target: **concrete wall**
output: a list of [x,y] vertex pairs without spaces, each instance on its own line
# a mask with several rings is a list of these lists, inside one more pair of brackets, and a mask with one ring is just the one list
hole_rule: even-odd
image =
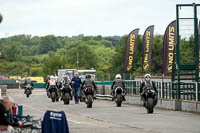
[[[159,99],[157,104],[156,107],[159,108],[171,110],[180,111],[192,112],[196,112],[200,113],[200,102],[190,101],[181,100],[171,99]],[[142,105],[142,102],[140,97],[138,96],[128,96],[127,94],[126,98],[126,102],[125,103],[129,104]]]
[[200,112],[200,102],[190,101],[182,101],[182,111],[186,111],[195,112]]
[[[156,107],[159,108],[172,110],[179,111],[196,112],[200,113],[200,101],[196,102],[196,101],[177,100],[178,99],[159,99],[157,104]],[[129,104],[142,105],[142,102],[140,96],[132,95],[126,95],[126,99],[125,103]],[[111,89],[110,90],[110,85],[98,85],[97,88],[98,86],[97,90],[97,94],[108,95],[110,95]]]
[[109,85],[97,85],[97,94],[108,95],[112,94],[111,93],[111,86]]

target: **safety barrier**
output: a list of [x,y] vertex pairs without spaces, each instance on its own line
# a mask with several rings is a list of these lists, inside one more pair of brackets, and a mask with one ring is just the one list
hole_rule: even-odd
[[35,83],[34,81],[33,86],[33,88],[46,88],[46,84],[44,83]]
[[[180,99],[185,100],[196,101],[200,101],[200,83],[194,82],[181,82],[180,85],[180,90],[178,87],[178,83],[176,82],[155,82],[158,92],[158,96],[159,98],[168,99],[179,99],[179,95],[180,95]],[[139,89],[141,85],[141,81],[129,80],[125,80],[125,86],[126,94],[129,95],[134,95],[138,96],[139,94]],[[99,94],[106,95],[110,95],[112,81],[105,81],[103,82],[96,82],[98,89],[97,93]],[[102,90],[104,90],[103,92],[102,94]]]

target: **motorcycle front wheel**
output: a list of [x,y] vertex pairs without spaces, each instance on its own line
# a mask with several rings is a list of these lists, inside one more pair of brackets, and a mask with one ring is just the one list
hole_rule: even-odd
[[65,93],[64,95],[63,102],[64,100],[64,104],[69,104],[70,100],[70,96],[69,93]]

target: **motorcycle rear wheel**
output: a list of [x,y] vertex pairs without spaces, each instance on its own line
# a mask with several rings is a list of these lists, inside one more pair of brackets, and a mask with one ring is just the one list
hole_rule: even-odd
[[154,103],[153,98],[148,98],[147,103],[147,113],[153,113]]
[[87,100],[87,108],[92,108],[92,106],[93,100],[92,95],[88,95]]
[[116,105],[117,107],[121,107],[122,99],[122,95],[118,94],[117,97]]

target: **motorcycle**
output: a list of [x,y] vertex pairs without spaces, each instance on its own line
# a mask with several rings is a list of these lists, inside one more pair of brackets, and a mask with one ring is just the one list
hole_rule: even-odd
[[115,99],[116,105],[117,107],[121,107],[121,104],[124,100],[125,93],[123,92],[123,88],[119,86],[119,88],[118,86],[115,90]]
[[85,88],[84,93],[85,91],[85,97],[86,97],[85,101],[87,105],[87,108],[92,108],[92,105],[94,100],[93,96],[94,92],[94,89],[91,87],[87,87],[89,88]]
[[30,95],[31,93],[32,95],[32,86],[29,84],[25,86],[25,93],[27,97],[27,99]]
[[144,89],[144,94],[143,95],[146,103],[145,104],[146,110],[147,108],[147,113],[153,113],[155,104],[154,98],[155,100],[156,93],[153,89],[152,87],[147,87],[145,88]]
[[59,101],[59,97],[58,93],[57,88],[56,86],[50,86],[49,90],[51,99],[52,99],[52,102]]
[[72,90],[69,84],[65,85],[64,84],[62,88],[61,89],[61,99],[63,100],[64,104],[69,104],[70,102],[71,99],[72,101],[72,92],[71,94]]

